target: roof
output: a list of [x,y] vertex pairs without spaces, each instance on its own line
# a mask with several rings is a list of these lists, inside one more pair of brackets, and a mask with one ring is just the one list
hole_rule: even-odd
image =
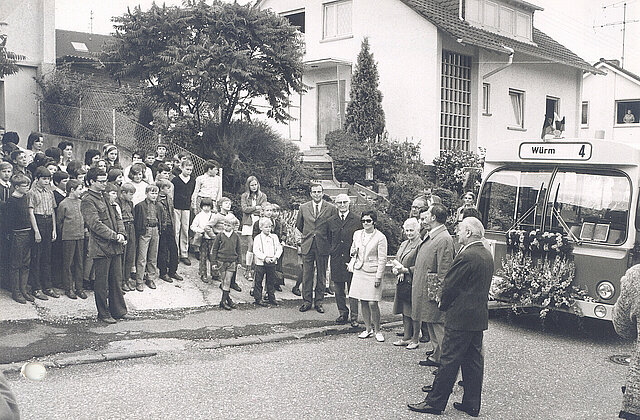
[[597,68],[606,67],[610,68],[614,71],[620,73],[630,79],[637,84],[640,84],[640,76],[623,68],[619,65],[617,60],[607,60],[602,58],[593,65]]
[[56,29],[56,59],[68,57],[79,58],[85,60],[97,61],[105,43],[114,39],[108,35],[94,34],[83,32]]
[[[574,53],[538,29],[533,28],[533,44],[519,41],[493,33],[471,25],[465,21],[461,21],[458,17],[459,0],[400,0],[409,7],[440,29],[462,43],[506,54],[507,52],[503,46],[510,47],[516,52],[523,53],[553,63],[562,64],[592,73],[602,74],[602,72],[582,59]],[[521,6],[532,5],[524,2],[518,1]]]

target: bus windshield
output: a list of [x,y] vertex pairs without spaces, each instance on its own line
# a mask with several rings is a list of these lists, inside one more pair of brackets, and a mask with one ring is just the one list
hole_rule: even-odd
[[[552,167],[538,170],[521,170],[510,168],[502,168],[492,173],[485,182],[479,201],[479,210],[483,216],[483,221],[487,230],[504,232],[511,228],[530,230],[543,228],[553,232],[563,232],[568,234],[567,229],[580,241],[620,244],[626,240],[631,198],[631,184],[625,174],[615,171],[600,171],[584,169],[577,170],[559,169],[554,176]],[[548,203],[544,202],[549,188]]]

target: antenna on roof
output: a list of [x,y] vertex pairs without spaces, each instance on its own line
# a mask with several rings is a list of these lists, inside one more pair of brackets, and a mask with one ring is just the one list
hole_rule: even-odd
[[90,10],[90,33],[93,34],[93,10]]
[[618,8],[622,3],[623,11],[623,20],[621,21],[609,23],[597,26],[594,26],[595,29],[597,27],[602,28],[608,26],[622,25],[622,49],[621,64],[621,68],[624,68],[625,45],[626,31],[626,24],[640,22],[640,20],[627,20],[627,5],[636,1],[637,0],[622,0],[603,6],[602,5],[602,9],[611,8]]

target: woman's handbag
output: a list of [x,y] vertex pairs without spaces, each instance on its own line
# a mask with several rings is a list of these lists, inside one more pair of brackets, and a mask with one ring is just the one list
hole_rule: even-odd
[[347,271],[353,273],[355,269],[357,260],[357,254],[353,256],[352,256],[350,260],[347,264]]
[[398,278],[397,289],[396,294],[399,299],[406,302],[411,302],[412,288],[412,283],[408,280],[406,280],[404,275],[399,275]]

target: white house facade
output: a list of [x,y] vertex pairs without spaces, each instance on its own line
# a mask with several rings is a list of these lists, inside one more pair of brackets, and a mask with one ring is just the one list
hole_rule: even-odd
[[589,74],[584,75],[583,88],[580,136],[584,138],[599,137],[629,143],[637,144],[640,133],[640,76],[621,68],[618,61],[602,59],[593,66],[606,73],[606,75],[595,77]]
[[34,78],[38,75],[52,71],[55,67],[55,0],[1,0],[0,5],[0,22],[4,23],[0,28],[0,32],[7,35],[7,49],[18,54],[25,56],[25,60],[19,62],[20,72],[0,79],[0,126],[6,131],[17,131],[21,140],[21,145],[25,145],[29,133],[38,129],[38,120],[37,97],[38,88]]
[[350,88],[350,80],[362,40],[367,36],[378,67],[387,129],[391,139],[420,141],[423,157],[428,163],[444,149],[476,150],[507,138],[539,138],[546,115],[566,116],[566,132],[568,136],[578,136],[583,72],[599,72],[532,25],[534,12],[542,10],[536,6],[519,0],[353,0],[261,0],[258,6],[286,17],[303,32],[306,45],[303,81],[308,91],[293,98],[290,113],[298,120],[276,126],[283,136],[297,143],[304,150],[323,145],[326,133],[342,126]]

